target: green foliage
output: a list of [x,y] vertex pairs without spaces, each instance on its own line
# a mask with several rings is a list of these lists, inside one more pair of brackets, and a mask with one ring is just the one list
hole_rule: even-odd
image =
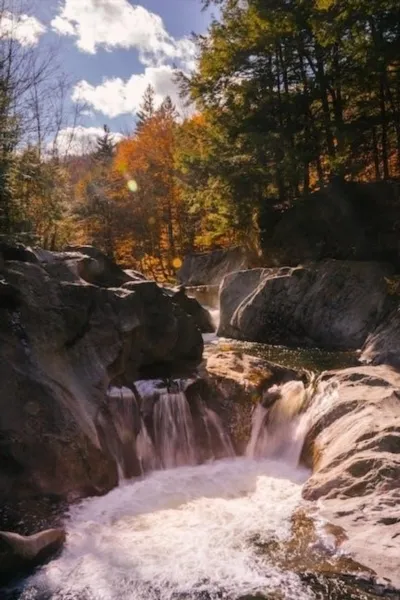
[[94,154],[94,158],[100,161],[106,163],[111,161],[114,155],[115,147],[116,146],[113,140],[113,136],[110,132],[110,128],[106,125],[104,125],[104,135],[99,137],[98,138],[96,144],[97,148]]
[[[232,219],[246,232],[252,225],[255,213],[267,202],[285,206],[335,177],[350,179],[371,178],[386,179],[400,174],[400,27],[398,3],[394,0],[314,0],[288,0],[282,3],[275,0],[223,0],[211,2],[206,0],[204,4],[219,4],[222,19],[212,23],[207,37],[198,37],[199,69],[189,80],[183,80],[183,87],[205,117],[209,125],[208,155],[202,158],[202,172],[216,176],[228,192]],[[202,178],[202,186],[208,187],[207,177]]]

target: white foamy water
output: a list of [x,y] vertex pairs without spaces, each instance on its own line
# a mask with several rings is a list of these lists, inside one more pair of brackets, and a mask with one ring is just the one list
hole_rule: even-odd
[[245,594],[268,593],[279,590],[283,598],[300,600],[314,597],[294,574],[281,571],[255,549],[254,538],[264,542],[273,539],[285,539],[290,535],[290,518],[301,501],[301,485],[308,473],[287,468],[284,464],[238,458],[195,467],[185,467],[152,473],[144,479],[124,484],[104,497],[86,500],[71,510],[67,543],[62,555],[40,571],[29,583],[23,598],[51,598],[55,600],[234,600]]
[[278,458],[294,468],[298,465],[305,437],[308,429],[309,419],[307,412],[302,412],[306,402],[308,392],[301,381],[291,381],[281,386],[273,386],[270,391],[279,393],[280,397],[270,409],[258,404],[253,413],[251,438],[246,451],[246,456],[255,458],[260,457],[274,459]]
[[161,394],[159,399],[155,406],[154,415],[156,441],[162,465],[166,469],[179,466],[196,464],[196,449],[194,445],[194,436],[193,421],[189,406],[184,392],[178,392],[176,393],[167,393]]

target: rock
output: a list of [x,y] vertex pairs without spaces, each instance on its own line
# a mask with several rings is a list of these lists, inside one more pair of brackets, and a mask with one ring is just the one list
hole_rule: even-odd
[[378,263],[327,260],[305,267],[274,269],[256,269],[227,275],[221,285],[220,300],[220,323],[217,335],[277,345],[318,347],[335,350],[360,349],[368,335],[386,315],[393,303],[388,293],[385,277],[394,271],[390,266]]
[[[85,283],[75,269],[77,260],[82,260],[82,254],[39,262],[5,261],[0,296],[3,306],[0,315],[0,506],[9,506],[23,500],[29,506],[29,499],[47,495],[66,500],[107,492],[118,483],[117,459],[120,454],[118,435],[106,394],[109,385],[118,380],[131,385],[142,369],[149,368],[156,375],[158,369],[174,370],[177,365],[193,365],[201,360],[203,345],[201,335],[194,322],[153,282],[137,282],[134,289],[105,288]],[[129,475],[141,474],[130,469]]]
[[177,303],[173,302],[167,292],[151,281],[135,281],[125,285],[123,289],[129,288],[130,291],[135,293],[144,309],[143,316],[143,328],[141,365],[145,366],[160,362],[168,363],[191,362],[195,365],[202,360],[203,341],[195,320],[183,310]]
[[237,247],[225,250],[216,250],[211,252],[187,255],[184,259],[182,267],[177,273],[178,281],[185,286],[214,285],[219,285],[225,275],[232,272],[249,268],[252,262],[246,249],[241,247]]
[[386,364],[390,365],[400,370],[400,308],[398,307],[392,311],[384,321],[380,324],[374,332],[369,335],[363,348],[361,357],[361,361],[372,365]]
[[17,243],[13,243],[6,241],[0,240],[0,253],[2,256],[3,262],[8,261],[19,261],[24,262],[37,263],[38,260],[33,251],[29,248]]
[[219,309],[219,284],[217,285],[207,285],[191,287],[185,287],[187,295],[196,299],[202,306],[206,306],[208,308],[215,309]]
[[177,303],[184,312],[192,317],[202,333],[213,333],[215,329],[211,316],[208,310],[203,307],[196,299],[188,296],[184,287],[182,287],[172,295],[173,302]]
[[130,269],[125,269],[124,272],[130,279],[131,280],[146,280],[146,278],[143,274],[138,271]]
[[66,537],[64,529],[51,529],[29,536],[23,536],[15,533],[7,532],[0,532],[0,582],[3,583],[23,574],[35,567],[45,562],[60,550],[64,544]]
[[70,246],[66,248],[67,253],[80,254],[90,258],[90,261],[80,261],[79,275],[87,282],[103,287],[119,287],[129,281],[139,279],[136,276],[132,277],[129,273],[118,266],[115,262],[102,252],[92,246]]
[[238,454],[243,454],[250,438],[251,428],[251,415],[254,407],[268,395],[268,389],[275,384],[279,385],[288,381],[301,379],[304,375],[293,370],[285,368],[260,358],[235,351],[224,351],[210,354],[200,370],[203,381],[207,383],[209,390],[208,395],[214,399],[215,406],[230,434]]
[[321,501],[322,515],[345,530],[347,538],[342,548],[350,553],[354,559],[377,572],[379,576],[389,578],[396,587],[400,582],[400,515],[399,511],[400,491],[400,375],[389,367],[361,367],[323,374],[322,385],[330,386],[322,396],[314,398],[309,410],[310,420],[309,431],[303,453],[303,459],[314,471],[304,488],[304,497],[308,500]]
[[337,181],[325,188],[309,195],[302,201],[285,210],[280,206],[273,207],[272,202],[265,202],[264,214],[260,214],[261,245],[266,264],[271,266],[286,265],[294,266],[309,261],[317,261],[329,258],[343,260],[386,261],[400,267],[400,252],[399,235],[400,217],[399,190],[398,184],[393,182],[361,183]]

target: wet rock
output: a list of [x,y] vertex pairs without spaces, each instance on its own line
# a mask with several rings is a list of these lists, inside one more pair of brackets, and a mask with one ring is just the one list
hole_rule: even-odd
[[[53,495],[60,500],[104,493],[117,484],[118,476],[115,447],[110,441],[110,436],[119,441],[106,394],[111,381],[132,382],[142,368],[149,368],[155,373],[162,367],[172,371],[177,364],[194,365],[201,360],[203,344],[201,335],[194,322],[153,282],[139,282],[135,289],[108,288],[87,284],[76,269],[76,261],[93,259],[73,254],[66,256],[41,256],[37,263],[15,260],[5,261],[1,284],[3,303],[0,316],[0,504],[9,506],[22,499],[29,506],[29,499],[44,495]],[[129,475],[139,474],[139,468],[129,466]]]
[[303,452],[303,459],[313,470],[313,475],[305,485],[304,494],[305,499],[322,501],[322,514],[334,523],[344,529],[348,538],[343,545],[344,551],[348,550],[357,561],[371,568],[381,576],[392,580],[393,585],[400,587],[400,517],[398,508],[400,499],[400,375],[389,367],[361,367],[323,374],[323,384],[331,386],[329,393],[314,399],[310,409],[311,424]]
[[335,350],[360,348],[369,334],[387,314],[393,302],[388,293],[386,278],[394,270],[386,264],[328,260],[320,263],[292,269],[258,269],[236,273],[226,276],[221,286],[220,301],[220,323],[217,335],[278,345],[318,347]]
[[250,438],[251,428],[251,415],[256,405],[264,400],[269,401],[269,387],[293,380],[302,378],[304,374],[280,366],[260,358],[235,351],[211,353],[201,368],[200,373],[210,390],[203,395],[208,395],[212,400],[231,436],[238,454],[243,454]]
[[44,563],[61,549],[65,541],[66,535],[64,529],[51,529],[29,536],[23,536],[15,533],[7,532],[0,532],[0,582],[3,583],[10,580],[15,577],[30,571],[31,569]]
[[185,256],[182,267],[177,273],[178,281],[185,286],[214,285],[218,285],[226,274],[249,268],[254,261],[250,257],[249,252],[243,247],[236,247],[236,248],[216,250],[211,252],[206,253],[192,254]]
[[368,337],[362,351],[361,360],[366,363],[375,365],[384,364],[388,364],[400,370],[400,309],[398,306]]

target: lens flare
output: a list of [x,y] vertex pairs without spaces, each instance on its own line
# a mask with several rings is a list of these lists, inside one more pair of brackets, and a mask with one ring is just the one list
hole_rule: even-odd
[[131,179],[127,182],[127,186],[130,191],[134,193],[135,192],[138,190],[138,185],[135,180]]
[[177,257],[173,259],[172,264],[175,269],[179,269],[182,265],[182,260],[179,258]]

